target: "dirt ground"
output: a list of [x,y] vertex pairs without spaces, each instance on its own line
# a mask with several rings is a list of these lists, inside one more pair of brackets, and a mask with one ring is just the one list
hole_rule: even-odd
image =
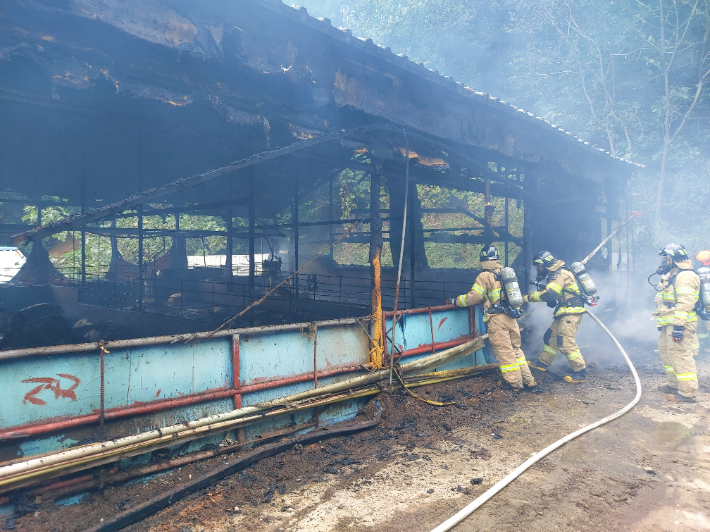
[[[295,449],[265,460],[127,529],[133,532],[161,531],[196,532],[259,531],[269,532],[404,531],[428,531],[448,518],[535,452],[568,433],[616,411],[629,402],[636,391],[627,367],[591,365],[587,384],[571,385],[536,371],[542,382],[538,393],[527,392],[517,397],[497,386],[495,373],[417,390],[428,399],[455,400],[458,406],[434,407],[400,393],[378,395],[384,410],[381,425],[368,431]],[[653,345],[635,347],[630,354],[637,365],[645,392],[640,404],[625,417],[577,439],[544,459],[457,527],[457,531],[612,531],[710,531],[710,354],[703,352],[698,359],[701,382],[700,401],[694,405],[670,404],[656,388],[665,381]],[[87,495],[79,504],[64,506],[45,501],[4,525],[19,531],[69,532],[97,524],[103,516],[114,514],[232,458],[226,455],[147,480]],[[589,360],[608,358],[587,350]]]

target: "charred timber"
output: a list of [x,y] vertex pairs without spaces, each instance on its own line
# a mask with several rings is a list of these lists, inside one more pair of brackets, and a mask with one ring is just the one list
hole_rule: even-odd
[[70,231],[77,227],[106,218],[160,197],[190,188],[238,170],[327,142],[339,139],[344,137],[378,129],[385,129],[391,127],[385,124],[375,124],[346,130],[342,130],[311,139],[295,143],[285,147],[253,155],[225,166],[174,181],[165,185],[131,196],[124,200],[81,214],[69,217],[13,236],[14,245],[24,244],[65,231]]

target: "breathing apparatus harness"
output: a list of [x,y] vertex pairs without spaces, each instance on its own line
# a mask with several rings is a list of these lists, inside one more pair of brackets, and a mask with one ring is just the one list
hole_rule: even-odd
[[496,303],[491,305],[485,312],[490,315],[503,313],[515,319],[519,319],[522,315],[521,311],[510,304],[504,282],[499,272],[491,271],[493,273],[495,280],[499,282],[501,286],[501,297]]
[[[580,279],[576,272],[564,264],[560,269],[568,271],[572,274],[577,282],[578,288],[581,293],[580,295],[566,288],[562,288],[562,294],[569,294],[573,296],[569,299],[560,301],[546,303],[550,308],[554,308],[556,313],[561,307],[575,307],[596,306],[600,298],[599,296],[588,294],[584,287],[584,283]],[[542,290],[546,288],[547,284],[546,279],[548,282],[557,278],[558,272],[549,272],[546,276],[538,277],[537,281],[530,281],[530,284],[536,286],[538,290]]]
[[[683,272],[691,271],[697,274],[696,270],[680,270],[672,276],[667,279],[661,288],[656,288],[656,285],[652,284],[650,280],[653,275],[661,275],[669,272],[658,273],[663,268],[659,267],[656,272],[655,272],[648,277],[648,282],[656,292],[660,292],[672,285],[675,293],[675,282],[678,275]],[[703,304],[702,298],[700,296],[695,304],[694,309],[693,309],[700,318],[704,321],[710,321],[710,311]],[[674,308],[677,306],[677,302],[673,302],[663,301],[663,304],[668,308]]]
[[[661,276],[669,273],[678,261],[684,261],[688,259],[687,252],[683,245],[672,243],[661,248],[659,255],[670,260],[664,260],[654,272],[646,280],[656,292],[660,292],[673,285],[675,294],[675,282],[678,275],[683,272],[691,271],[700,277],[700,273],[693,268],[692,270],[681,270],[677,272],[672,276],[665,280],[664,284],[659,289],[651,282],[651,278],[655,275]],[[710,321],[710,312],[708,302],[704,301],[702,281],[701,276],[701,292],[694,306],[694,310],[699,317],[705,321]],[[674,302],[662,301],[667,308],[675,308],[678,302]]]

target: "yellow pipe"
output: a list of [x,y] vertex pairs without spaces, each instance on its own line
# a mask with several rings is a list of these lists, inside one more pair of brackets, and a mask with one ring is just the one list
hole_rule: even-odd
[[384,347],[383,341],[382,322],[383,318],[382,305],[381,280],[381,261],[380,259],[381,251],[379,249],[372,261],[373,281],[372,298],[371,296],[372,308],[372,322],[373,332],[372,337],[373,343],[370,358],[370,362],[374,369],[382,368]]

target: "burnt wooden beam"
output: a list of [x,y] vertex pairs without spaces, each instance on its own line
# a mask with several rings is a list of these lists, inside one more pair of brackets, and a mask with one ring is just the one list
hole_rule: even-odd
[[[162,229],[147,229],[143,228],[142,233],[147,237],[159,237],[168,236],[173,237],[196,238],[207,236],[228,236],[228,231]],[[89,226],[84,228],[86,233],[95,234],[102,236],[135,237],[139,236],[141,230],[134,228],[98,227],[93,227]],[[271,232],[269,233],[262,232],[254,234],[257,237],[266,236],[285,237],[288,235],[281,232]],[[249,239],[249,232],[232,232],[233,238],[244,239]]]
[[253,155],[222,167],[213,169],[206,172],[177,180],[160,187],[136,194],[124,200],[78,215],[68,217],[57,221],[13,236],[12,240],[15,245],[31,242],[60,232],[69,231],[76,227],[114,215],[152,200],[199,185],[221,176],[270,160],[295,152],[348,136],[386,127],[382,124],[375,124],[351,129],[338,131],[319,137],[298,142],[285,147]]

